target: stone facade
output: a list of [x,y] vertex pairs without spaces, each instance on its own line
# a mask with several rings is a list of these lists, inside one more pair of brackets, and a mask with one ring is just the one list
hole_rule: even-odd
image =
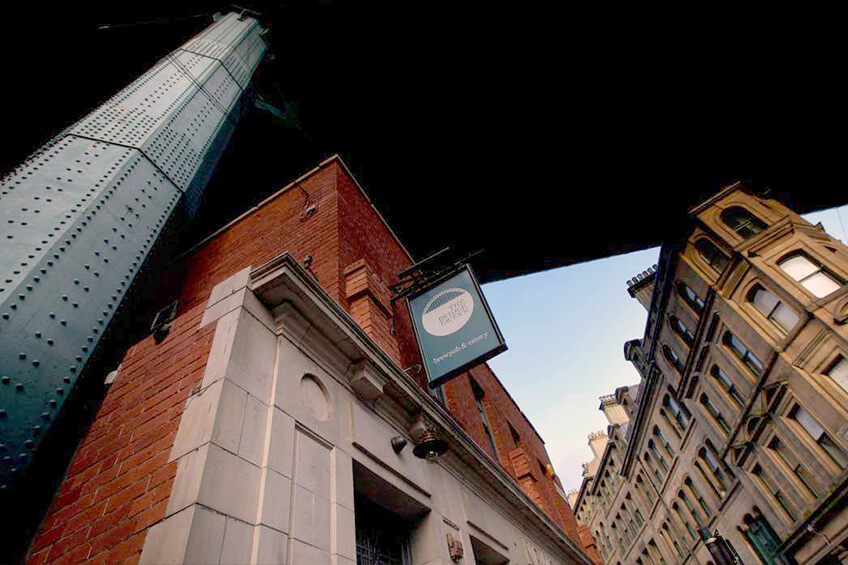
[[[662,248],[657,271],[629,282],[630,294],[649,309],[645,336],[625,344],[625,355],[641,373],[641,385],[617,390],[613,400],[629,415],[625,422],[611,422],[602,455],[594,466],[590,465],[573,506],[579,522],[589,527],[607,564],[725,563],[711,538],[717,531],[745,563],[845,563],[848,528],[846,481],[848,477],[848,343],[848,248],[776,201],[751,195],[738,182],[691,211],[686,239]],[[645,288],[654,289],[646,300]]]
[[[587,563],[575,522],[539,436],[486,365],[480,365],[436,392],[427,390],[404,304],[393,303],[389,288],[413,261],[339,159],[334,156],[213,235],[179,259],[162,279],[162,295],[178,298],[178,310],[166,336],[144,338],[127,352],[91,429],[80,446],[30,552],[29,563],[287,563],[295,565],[369,563],[384,530],[391,529],[399,562],[405,565],[500,563],[534,564]],[[422,429],[429,429],[447,442],[448,451],[432,464],[411,453]],[[409,445],[395,452],[392,440],[405,439]],[[483,413],[491,424],[483,430]]]

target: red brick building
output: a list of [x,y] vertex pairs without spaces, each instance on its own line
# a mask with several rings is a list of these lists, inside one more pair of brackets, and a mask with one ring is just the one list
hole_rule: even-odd
[[[124,563],[190,560],[218,542],[219,550],[209,559],[226,560],[353,563],[364,552],[360,524],[366,522],[361,500],[369,496],[410,521],[407,561],[424,563],[442,556],[455,562],[518,563],[586,562],[576,524],[541,438],[487,365],[480,365],[445,385],[439,399],[423,394],[426,384],[405,304],[392,302],[390,287],[412,259],[339,158],[334,156],[219,230],[178,259],[162,277],[161,292],[179,300],[167,337],[157,342],[152,335],[130,348],[86,438],[80,445],[30,551],[29,563]],[[246,367],[262,358],[265,336],[284,350],[271,330],[289,323],[280,335],[298,335],[290,341],[331,375],[332,360],[324,361],[304,343],[314,334],[337,340],[323,349],[344,352],[352,360],[339,373],[344,383],[328,385],[317,369],[299,381],[304,398],[323,390],[329,409],[318,401],[314,425],[296,415],[290,433],[299,449],[313,441],[330,450],[309,469],[327,468],[333,486],[326,497],[332,524],[315,501],[306,519],[299,495],[314,487],[314,500],[324,500],[317,485],[299,487],[307,475],[273,471],[274,445],[279,409],[248,384],[208,393],[220,382],[210,376],[222,354]],[[370,437],[383,433],[384,423],[407,429],[411,415],[420,414],[452,445],[447,463],[429,466],[413,459],[408,450],[392,456]],[[219,452],[257,475],[258,502],[243,511],[202,497],[214,471],[211,456]],[[268,517],[272,478],[295,485],[285,503],[295,510],[277,525]],[[462,491],[463,510],[452,509],[446,481],[435,469],[444,465],[477,486],[472,494]],[[188,411],[211,394],[221,394],[211,425],[194,428]],[[239,391],[238,436],[231,445],[226,442],[227,390]],[[373,482],[408,498],[405,508],[392,508],[368,490]],[[241,372],[274,380],[283,369],[280,360]],[[274,267],[286,272],[285,292],[265,281]],[[194,477],[190,457],[208,448],[204,470]],[[195,499],[181,506],[176,501],[196,478]],[[352,525],[338,517],[357,510],[356,539],[351,538]],[[385,422],[360,439],[358,430],[378,420],[365,406]],[[191,434],[207,434],[183,453],[179,448]],[[265,324],[255,339],[241,337],[249,325]],[[353,452],[353,482],[340,461],[350,461]],[[310,328],[299,333],[293,320],[307,320]],[[330,446],[350,437],[354,449]],[[221,485],[236,484],[245,473],[237,473]],[[312,519],[311,534],[298,525]],[[301,467],[297,450],[293,470]],[[351,343],[365,352],[354,355]]]

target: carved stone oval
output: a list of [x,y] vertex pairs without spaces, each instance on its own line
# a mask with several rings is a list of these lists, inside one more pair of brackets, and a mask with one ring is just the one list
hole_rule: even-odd
[[329,396],[323,384],[318,378],[310,374],[305,374],[301,380],[300,387],[303,404],[318,421],[325,421],[331,416],[332,407]]

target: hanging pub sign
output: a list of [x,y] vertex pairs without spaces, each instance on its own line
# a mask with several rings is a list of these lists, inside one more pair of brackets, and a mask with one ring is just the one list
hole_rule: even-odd
[[459,271],[446,276],[427,288],[410,296],[408,304],[430,388],[435,388],[460,373],[506,350],[506,345],[470,267],[466,266]]

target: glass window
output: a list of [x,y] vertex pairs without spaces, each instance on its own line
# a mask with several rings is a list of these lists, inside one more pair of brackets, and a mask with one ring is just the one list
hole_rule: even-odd
[[768,448],[778,455],[792,473],[804,486],[813,499],[818,497],[813,487],[814,481],[807,471],[793,452],[788,449],[776,436],[768,444]]
[[730,432],[730,427],[720,412],[716,405],[712,402],[710,400],[706,394],[702,394],[700,398],[701,403],[720,427],[726,434]]
[[658,426],[654,426],[653,434],[657,439],[671,459],[673,460],[674,456],[674,452],[670,444],[664,436]]
[[694,341],[694,336],[692,333],[681,320],[675,316],[671,315],[669,319],[672,326],[674,332],[682,338],[684,342],[691,346]]
[[759,480],[762,486],[779,504],[791,521],[795,522],[795,512],[786,497],[777,484],[769,474],[765,473],[761,465],[757,464],[753,468],[752,472]]
[[685,431],[688,426],[688,421],[689,413],[676,400],[671,394],[666,394],[663,399],[663,406],[669,410],[673,415],[680,428]]
[[749,295],[749,301],[753,303],[757,309],[773,323],[777,327],[785,333],[789,332],[799,321],[799,316],[794,310],[778,299],[775,295],[758,285],[753,289]]
[[762,362],[749,351],[747,347],[736,336],[729,332],[725,332],[723,340],[725,345],[727,345],[738,356],[740,360],[748,366],[752,371],[758,375],[762,375],[764,368]]
[[683,299],[696,313],[700,314],[703,310],[705,303],[697,294],[693,289],[681,281],[677,286],[678,292]]
[[711,375],[718,380],[721,386],[736,403],[740,405],[744,405],[745,401],[741,394],[735,386],[735,385],[725,371],[724,371],[717,365],[713,365],[711,371]]
[[723,211],[721,215],[721,220],[743,238],[747,239],[761,232],[767,228],[766,224],[747,210],[738,206],[729,208]]
[[796,405],[790,413],[789,417],[797,421],[801,426],[809,435],[830,457],[840,468],[844,468],[848,462],[848,458],[843,450],[832,440],[819,423],[812,415],[799,405]]
[[471,378],[470,381],[476,404],[482,423],[484,430],[486,436],[493,455],[496,460],[499,456],[491,429],[491,426],[483,402],[484,392],[480,386]]
[[677,372],[682,373],[684,369],[684,365],[679,356],[676,352],[667,345],[663,345],[662,350],[664,355],[666,359],[670,362]]
[[729,262],[729,258],[722,252],[718,249],[714,243],[707,239],[701,239],[696,242],[695,247],[699,253],[710,266],[719,271],[721,271],[726,267]]
[[848,391],[848,361],[843,357],[841,355],[826,373],[830,378],[846,391]]
[[791,257],[780,262],[779,265],[786,273],[814,295],[819,298],[824,297],[839,289],[842,283],[833,276],[826,272],[818,265],[812,262],[806,255],[800,254]]

